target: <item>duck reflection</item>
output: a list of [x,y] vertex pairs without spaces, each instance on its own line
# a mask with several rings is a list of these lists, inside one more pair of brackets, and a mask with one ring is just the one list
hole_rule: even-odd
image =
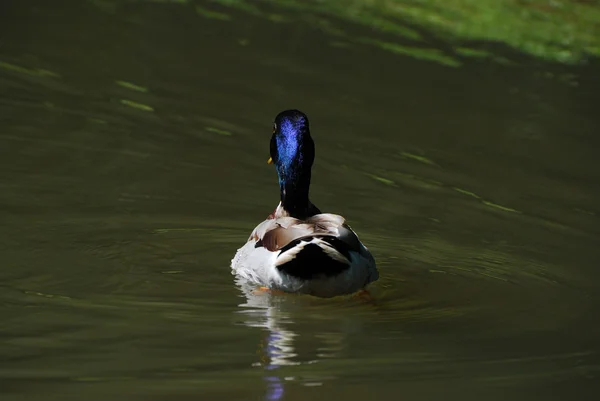
[[311,372],[310,377],[306,377],[306,369],[303,377],[285,376],[284,372],[289,374],[291,370],[283,368],[313,364],[324,358],[333,358],[343,347],[344,336],[340,333],[324,332],[312,332],[303,338],[310,337],[317,340],[311,348],[307,349],[303,341],[303,355],[299,355],[296,342],[299,336],[292,328],[299,330],[299,325],[292,320],[292,306],[298,298],[291,295],[273,295],[256,291],[256,286],[239,279],[237,283],[247,301],[239,305],[238,313],[245,315],[242,323],[248,326],[263,329],[265,333],[258,350],[259,359],[253,366],[262,368],[264,372],[263,376],[266,386],[265,400],[274,401],[283,399],[285,392],[285,383],[295,381],[307,386],[317,386],[322,384],[323,375],[318,375],[315,371]]
[[293,345],[293,337],[294,333],[286,330],[270,329],[261,345],[261,352],[259,353],[261,361],[258,365],[263,367],[265,370],[264,378],[267,388],[265,399],[270,401],[281,400],[284,393],[284,382],[277,371],[281,366],[299,364],[291,359],[295,356]]

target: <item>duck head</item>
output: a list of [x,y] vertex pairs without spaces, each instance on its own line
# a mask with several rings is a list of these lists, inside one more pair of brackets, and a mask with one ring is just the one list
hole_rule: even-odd
[[315,146],[310,134],[309,123],[307,116],[299,110],[287,110],[278,114],[274,120],[272,136],[270,146],[270,158],[267,162],[275,164],[279,179],[281,203],[282,207],[293,217],[303,218],[312,214],[311,210],[312,206],[309,200],[309,191],[311,176],[311,170],[315,155]]

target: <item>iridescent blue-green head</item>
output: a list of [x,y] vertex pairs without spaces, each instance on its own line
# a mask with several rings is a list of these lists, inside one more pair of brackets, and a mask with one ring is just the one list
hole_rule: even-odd
[[270,156],[269,163],[274,163],[279,177],[280,191],[282,205],[293,217],[304,217],[310,214],[311,205],[308,198],[311,175],[311,170],[315,155],[315,146],[310,134],[308,117],[299,110],[286,110],[277,115],[274,122],[270,148]]

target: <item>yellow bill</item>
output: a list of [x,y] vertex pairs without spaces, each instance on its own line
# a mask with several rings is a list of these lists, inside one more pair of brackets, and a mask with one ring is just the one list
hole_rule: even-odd
[[268,164],[272,164],[273,162],[272,158],[270,156],[269,159],[267,161]]

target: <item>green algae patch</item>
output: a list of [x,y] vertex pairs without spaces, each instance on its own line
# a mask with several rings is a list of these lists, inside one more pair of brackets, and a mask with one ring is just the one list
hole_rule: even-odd
[[139,92],[146,93],[148,92],[148,88],[134,84],[130,82],[118,80],[115,83],[120,86],[124,88]]
[[59,78],[60,75],[51,71],[43,69],[33,69],[24,67],[9,63],[0,61],[0,69],[5,69],[3,70],[14,72],[31,76],[42,77]]
[[209,10],[200,6],[196,6],[195,9],[197,14],[206,18],[211,19],[224,21],[228,21],[232,19],[230,15],[224,13],[211,10]]
[[385,17],[381,17],[373,15],[369,16],[368,25],[382,32],[391,33],[416,42],[423,40],[422,35],[415,30],[397,23],[391,21]]
[[[578,2],[567,0],[554,0],[550,2],[520,1],[464,0],[422,0],[407,2],[397,1],[358,1],[354,0],[326,1],[302,1],[298,0],[278,1],[270,0],[265,2],[285,8],[296,15],[303,14],[306,19],[315,17],[341,20],[361,25],[374,31],[413,42],[421,49],[415,51],[398,45],[392,40],[384,43],[371,40],[371,44],[386,50],[444,64],[453,67],[460,65],[459,61],[449,55],[423,48],[428,46],[432,39],[448,44],[450,48],[458,42],[486,41],[503,43],[512,48],[539,58],[567,64],[580,62],[591,55],[600,56],[600,39],[597,22],[600,18],[600,6],[592,2]],[[485,58],[504,64],[508,60],[492,56],[488,51],[459,45],[451,49],[456,56],[477,59]],[[268,13],[246,0],[215,0],[222,5],[265,17]],[[344,32],[344,36],[350,37],[349,32]]]
[[426,164],[431,165],[438,166],[437,164],[430,159],[424,156],[416,155],[411,153],[405,152],[401,152],[400,155],[401,156],[405,158],[417,161]]
[[478,200],[483,204],[490,207],[507,212],[516,213],[523,213],[515,209],[501,205],[495,203],[484,199],[480,196],[470,191],[465,190],[457,187],[453,187],[454,190],[462,194],[467,196],[472,197]]
[[393,185],[395,184],[394,181],[390,180],[386,178],[382,177],[372,174],[367,174],[368,176],[377,181],[384,184],[389,185]]
[[[516,0],[495,1],[491,0],[413,0],[409,2],[398,0],[348,0],[328,1],[306,0],[212,0],[209,4],[215,4],[222,9],[234,9],[275,23],[301,21],[317,29],[330,30],[323,27],[325,21],[331,25],[341,23],[346,28],[334,29],[335,35],[354,42],[355,38],[347,24],[354,24],[372,31],[374,37],[385,35],[391,38],[384,42],[379,42],[372,37],[368,39],[370,44],[388,51],[442,64],[456,68],[465,59],[488,60],[503,64],[512,64],[508,59],[494,56],[492,50],[478,49],[476,44],[487,43],[501,43],[510,48],[537,58],[565,64],[584,62],[591,57],[600,57],[600,37],[599,33],[600,5],[597,1],[554,0],[550,1]],[[231,16],[222,11],[196,6],[196,13],[204,17],[219,20],[230,20]],[[114,12],[116,7],[111,0],[89,0],[99,8]],[[152,0],[159,3],[181,4],[186,7],[194,3],[188,0]],[[415,49],[399,46],[397,41],[407,41],[414,45]],[[445,48],[446,53],[430,47]]]
[[396,43],[388,42],[365,37],[357,39],[361,43],[371,45],[393,53],[406,56],[410,56],[416,59],[420,60],[436,62],[439,64],[450,67],[459,67],[463,64],[459,60],[448,55],[437,49],[407,46],[403,46]]
[[144,104],[125,99],[121,99],[120,102],[124,105],[140,110],[148,112],[152,112],[155,110],[152,107]]
[[465,47],[458,47],[454,49],[455,53],[456,53],[462,56],[474,58],[482,58],[480,59],[493,57],[493,55],[487,51],[483,50]]
[[231,136],[233,135],[231,132],[213,127],[205,127],[205,130],[208,132],[213,133],[224,136]]
[[490,207],[492,207],[503,211],[515,213],[521,213],[521,212],[515,209],[497,204],[489,201],[483,200],[482,199],[482,203]]
[[481,197],[474,193],[457,187],[453,187],[454,190],[464,195],[470,196],[475,198],[477,199],[481,199]]

